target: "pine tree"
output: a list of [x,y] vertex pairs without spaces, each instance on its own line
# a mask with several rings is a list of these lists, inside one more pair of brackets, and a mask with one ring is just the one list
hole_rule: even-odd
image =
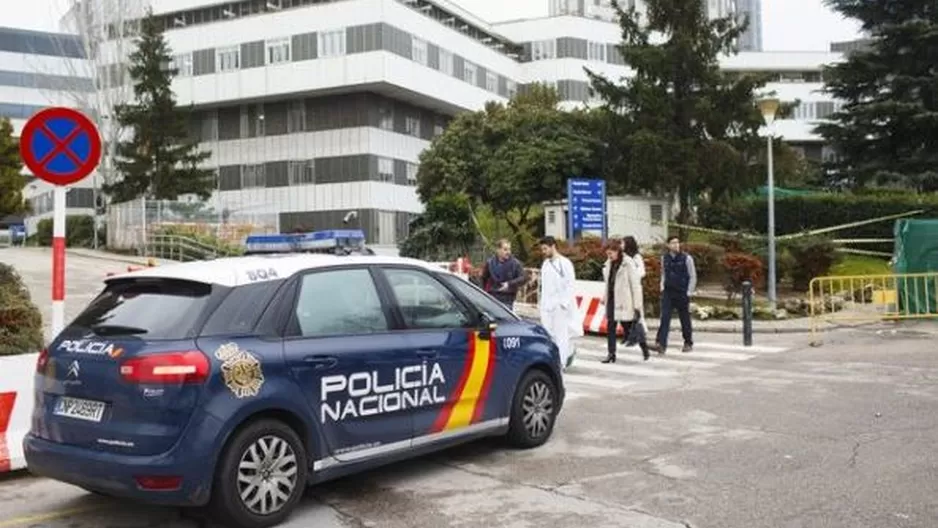
[[762,177],[755,162],[764,149],[757,133],[763,122],[755,104],[754,91],[764,86],[766,78],[722,72],[719,62],[721,56],[736,53],[735,43],[747,25],[731,17],[709,20],[701,0],[647,0],[647,18],[640,20],[634,7],[625,12],[615,1],[613,6],[618,16],[623,41],[616,47],[633,73],[620,84],[587,69],[592,89],[603,100],[606,117],[618,122],[605,127],[619,132],[608,140],[610,162],[615,164],[613,187],[627,190],[677,193],[680,205],[679,223],[689,223],[691,200],[704,193],[717,197],[752,188]]
[[21,174],[23,166],[21,161],[18,142],[13,136],[13,128],[9,118],[0,118],[0,219],[10,215],[25,213],[27,209],[24,203],[22,191],[26,183],[26,177]]
[[178,71],[170,68],[171,52],[162,34],[158,20],[149,11],[141,23],[135,51],[130,54],[128,71],[133,83],[134,99],[131,104],[122,104],[115,107],[116,119],[121,127],[132,132],[132,138],[119,144],[115,164],[122,177],[119,181],[105,185],[102,189],[114,202],[123,202],[144,196],[151,199],[174,200],[185,194],[196,194],[202,199],[208,198],[216,185],[214,171],[199,166],[211,155],[207,152],[199,151],[197,143],[188,139],[187,114],[177,107],[170,83]]
[[825,73],[826,91],[844,103],[841,110],[832,115],[829,122],[815,129],[834,147],[840,160],[830,165],[831,178],[855,187],[875,185],[897,185],[922,192],[938,190],[938,70],[935,66],[938,56],[938,2],[917,0],[897,0],[874,2],[866,0],[826,0],[829,7],[845,16],[859,21],[870,38],[865,49],[848,54],[844,61],[831,66]]

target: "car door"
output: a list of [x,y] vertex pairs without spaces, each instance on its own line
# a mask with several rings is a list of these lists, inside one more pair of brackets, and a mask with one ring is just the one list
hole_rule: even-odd
[[414,373],[404,374],[408,365],[420,365],[406,336],[394,330],[393,316],[384,293],[379,290],[368,266],[314,269],[298,278],[294,304],[285,332],[284,349],[286,361],[305,394],[311,411],[332,457],[325,465],[360,461],[409,448],[413,425],[409,409],[403,405],[401,391],[402,379],[413,379]]
[[480,431],[486,424],[480,424],[481,412],[485,405],[494,365],[494,347],[477,326],[477,317],[458,297],[432,274],[418,267],[388,265],[379,266],[396,303],[411,346],[424,360],[424,372],[428,373],[427,393],[419,398],[418,407],[413,414],[415,446],[442,439],[440,433],[445,433],[444,437],[453,437]]

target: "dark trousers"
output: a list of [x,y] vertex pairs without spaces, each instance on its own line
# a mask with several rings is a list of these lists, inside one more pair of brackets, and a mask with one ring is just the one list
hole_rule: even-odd
[[[639,321],[615,321],[612,314],[607,314],[607,348],[609,356],[615,356],[617,349],[617,330],[619,325],[621,325],[623,329],[624,338],[628,336],[633,324],[639,324]],[[647,344],[645,340],[643,340],[638,343],[640,348],[643,352],[647,349]]]
[[677,310],[681,324],[682,336],[685,344],[691,345],[693,344],[691,319],[689,311],[689,298],[686,292],[669,290],[665,290],[662,294],[661,299],[661,310],[660,325],[657,334],[656,342],[663,348],[667,348],[667,343],[671,320],[672,310]]

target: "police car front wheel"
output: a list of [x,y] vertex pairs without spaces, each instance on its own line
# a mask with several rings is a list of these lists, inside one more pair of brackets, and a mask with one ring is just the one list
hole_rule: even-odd
[[513,400],[508,437],[509,442],[515,446],[525,448],[536,447],[545,443],[549,438],[553,429],[558,409],[556,384],[548,374],[541,370],[534,369],[529,371],[524,375]]
[[278,525],[288,517],[304,494],[307,474],[307,456],[302,442],[296,432],[284,423],[274,420],[260,420],[249,425],[237,433],[228,445],[220,461],[213,491],[212,506],[213,513],[228,526],[235,528],[266,528]]

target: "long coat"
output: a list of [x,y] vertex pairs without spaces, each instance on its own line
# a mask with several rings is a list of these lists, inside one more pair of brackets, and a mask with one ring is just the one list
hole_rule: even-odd
[[[643,293],[640,272],[630,258],[624,258],[616,274],[614,286],[614,316],[616,321],[634,321],[636,311],[643,312]],[[604,283],[608,283],[611,262],[607,260],[604,265],[603,271]],[[607,299],[604,292],[603,301],[605,305]]]

